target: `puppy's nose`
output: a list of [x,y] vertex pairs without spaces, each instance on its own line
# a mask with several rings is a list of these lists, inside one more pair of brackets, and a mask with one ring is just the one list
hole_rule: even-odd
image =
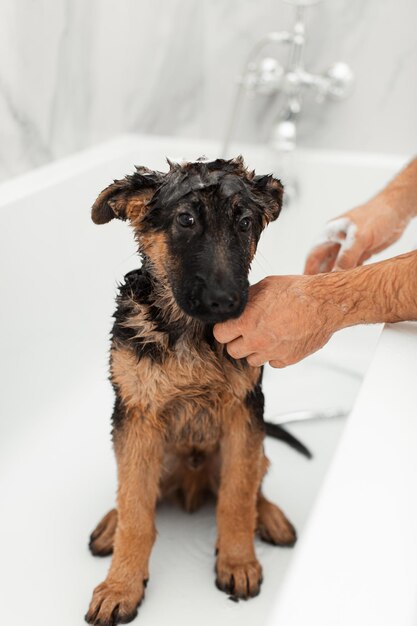
[[219,288],[214,287],[209,289],[208,288],[203,290],[202,299],[204,305],[211,313],[220,315],[227,314],[231,314],[239,306],[239,296],[237,292],[233,292]]

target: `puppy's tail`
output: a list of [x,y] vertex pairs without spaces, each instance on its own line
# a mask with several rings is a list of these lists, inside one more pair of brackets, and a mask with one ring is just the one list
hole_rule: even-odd
[[281,426],[277,424],[275,424],[268,422],[264,422],[265,431],[266,435],[282,441],[286,443],[291,447],[311,460],[312,454],[309,449],[296,438]]

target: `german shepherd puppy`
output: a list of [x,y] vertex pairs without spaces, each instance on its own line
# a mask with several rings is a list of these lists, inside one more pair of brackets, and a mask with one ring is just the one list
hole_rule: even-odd
[[[111,342],[110,370],[115,396],[112,433],[118,469],[118,507],[107,514],[90,537],[90,549],[94,555],[114,554],[107,579],[95,589],[86,618],[88,623],[103,626],[129,622],[135,617],[149,577],[148,562],[155,536],[155,509],[158,498],[178,496],[187,512],[197,509],[209,493],[217,497],[216,585],[234,598],[248,598],[259,594],[263,574],[254,550],[254,533],[272,544],[290,546],[296,541],[296,532],[281,510],[262,495],[261,482],[269,464],[262,447],[265,433],[261,384],[262,369],[249,366],[245,360],[234,360],[211,334],[214,323],[241,315],[248,298],[248,272],[263,228],[278,217],[282,204],[283,187],[273,176],[258,176],[247,170],[241,157],[232,160],[171,164],[167,174],[138,166],[135,173],[115,182],[101,192],[92,208],[92,221],[101,225],[115,218],[130,221],[143,261],[141,268],[129,273],[119,291]],[[268,429],[307,455],[308,451],[285,431]]]

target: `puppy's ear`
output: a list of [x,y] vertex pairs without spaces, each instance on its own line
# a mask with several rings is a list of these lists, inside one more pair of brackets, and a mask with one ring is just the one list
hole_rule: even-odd
[[264,212],[266,224],[277,219],[282,208],[283,195],[284,189],[281,183],[282,182],[271,175],[258,175],[253,178],[253,183],[257,192],[262,198],[264,205]]
[[124,179],[116,180],[101,192],[92,207],[92,220],[97,224],[103,224],[108,222],[114,218],[133,221],[143,215],[147,204],[163,181],[165,175],[161,172],[150,170],[144,167],[136,167],[136,172],[132,175],[128,175]]

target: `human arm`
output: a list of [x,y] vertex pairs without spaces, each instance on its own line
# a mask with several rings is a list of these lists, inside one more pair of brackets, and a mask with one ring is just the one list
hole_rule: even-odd
[[271,276],[254,285],[251,289],[248,303],[241,317],[214,326],[214,336],[219,342],[226,343],[229,354],[235,358],[246,358],[250,365],[257,366],[269,361],[273,367],[283,367],[297,362],[321,348],[337,330],[358,324],[417,320],[417,250],[388,260],[342,272],[335,272],[310,276]]
[[312,249],[306,261],[305,274],[314,274],[336,270],[345,270],[358,266],[375,254],[385,249],[399,239],[411,219],[417,215],[417,158],[412,161],[379,193],[369,201],[357,207],[330,221],[327,225],[319,243]]

